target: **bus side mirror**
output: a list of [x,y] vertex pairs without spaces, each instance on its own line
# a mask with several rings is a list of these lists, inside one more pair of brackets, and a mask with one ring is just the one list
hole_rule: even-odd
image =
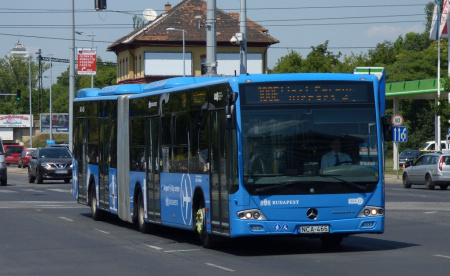
[[225,107],[225,111],[226,125],[227,129],[235,129],[236,127],[236,106],[235,104],[237,100],[238,94],[239,93],[233,92],[228,92],[227,95],[227,103]]
[[382,118],[382,122],[384,138],[385,142],[389,142],[393,141],[393,129],[392,124],[391,117],[387,116],[383,116]]

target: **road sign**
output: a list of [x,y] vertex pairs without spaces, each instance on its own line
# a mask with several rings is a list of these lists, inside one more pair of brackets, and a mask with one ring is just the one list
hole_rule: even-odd
[[396,142],[407,142],[407,127],[393,127],[393,141]]
[[96,75],[96,51],[97,50],[88,48],[89,49],[78,49],[78,61],[77,65],[78,69],[78,75]]
[[404,122],[404,120],[402,116],[398,114],[397,114],[393,116],[392,119],[392,124],[395,126],[401,126]]

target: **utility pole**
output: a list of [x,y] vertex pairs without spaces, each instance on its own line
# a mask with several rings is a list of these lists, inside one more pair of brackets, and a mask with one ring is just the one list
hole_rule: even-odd
[[70,54],[69,79],[69,140],[69,148],[73,153],[73,102],[75,90],[75,17],[74,0],[70,0],[71,20],[71,34],[70,41],[71,39],[70,49],[71,53]]
[[240,11],[240,32],[242,36],[242,40],[240,42],[240,74],[242,75],[247,73],[247,44],[246,31],[247,27],[246,20],[247,22],[246,15],[246,0],[240,0],[241,4]]
[[216,26],[216,0],[207,0],[207,9],[206,32],[207,30],[206,39],[207,39],[206,44],[207,49],[206,50],[207,59],[206,64],[206,76],[212,76],[217,75],[217,49]]

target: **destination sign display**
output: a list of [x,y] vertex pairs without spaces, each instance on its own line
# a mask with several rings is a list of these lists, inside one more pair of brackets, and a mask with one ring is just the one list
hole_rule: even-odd
[[306,103],[317,103],[321,102],[340,103],[350,102],[353,103],[358,102],[365,103],[374,101],[373,88],[372,83],[368,82],[332,81],[309,81],[305,82],[290,82],[268,83],[251,83],[242,85],[240,89],[244,103],[249,104],[283,104]]

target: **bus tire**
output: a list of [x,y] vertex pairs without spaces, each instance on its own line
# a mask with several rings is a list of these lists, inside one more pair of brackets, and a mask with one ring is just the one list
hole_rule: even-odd
[[213,236],[207,232],[206,223],[206,210],[203,203],[195,212],[194,215],[195,219],[194,230],[196,234],[200,241],[201,245],[205,248],[209,249],[214,247],[214,243]]
[[102,219],[101,210],[98,209],[97,204],[97,197],[95,191],[95,187],[92,183],[90,195],[90,203],[92,219],[95,221],[99,221]]
[[145,234],[150,232],[151,228],[151,227],[150,223],[146,222],[145,219],[144,204],[142,192],[138,197],[138,208],[137,221],[138,227],[140,232]]

